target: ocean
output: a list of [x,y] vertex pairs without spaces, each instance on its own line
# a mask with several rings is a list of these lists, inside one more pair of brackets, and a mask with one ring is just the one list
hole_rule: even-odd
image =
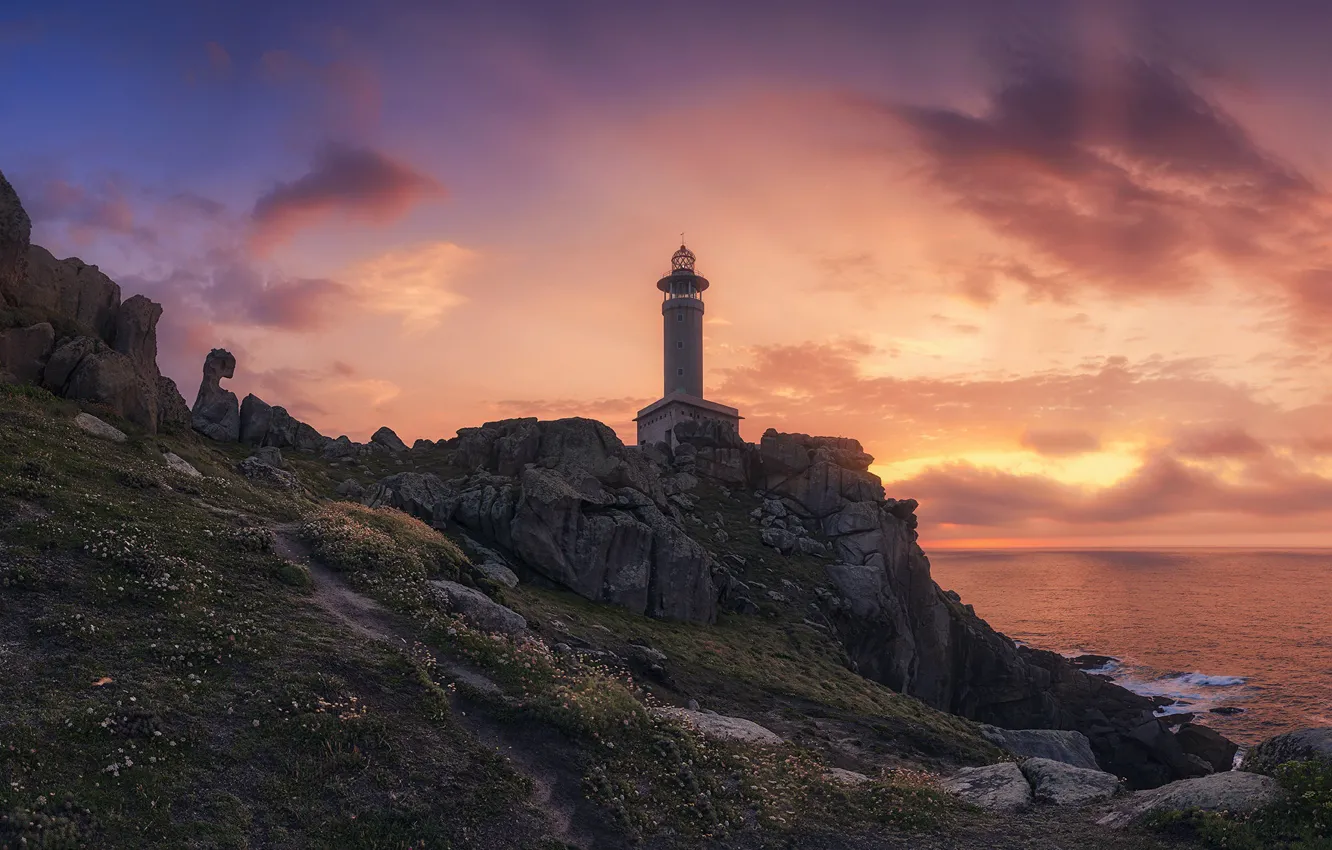
[[1197,712],[1197,719],[1247,747],[1273,734],[1309,726],[1332,725],[1332,550],[1169,549],[1148,551],[937,550],[930,555],[933,577],[943,588],[957,591],[992,627],[1025,644],[1070,655],[1092,654],[1110,657],[1095,670],[1138,693],[1175,699],[1163,712]]

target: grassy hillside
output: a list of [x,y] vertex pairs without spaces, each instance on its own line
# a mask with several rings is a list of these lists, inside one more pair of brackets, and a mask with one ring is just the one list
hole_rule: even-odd
[[[727,616],[708,629],[654,621],[528,584],[504,592],[478,577],[452,542],[404,515],[254,486],[231,471],[243,449],[219,447],[191,435],[136,436],[121,445],[92,438],[72,425],[76,407],[39,391],[0,386],[0,779],[0,848],[498,847],[734,846],[1016,847],[1085,832],[1085,823],[1063,812],[1009,820],[967,810],[937,791],[928,772],[998,757],[968,725],[857,677],[842,666],[836,644],[804,621],[799,594],[752,617]],[[484,589],[525,615],[540,641],[483,635],[437,609],[428,581],[448,577]],[[655,709],[695,698],[705,707],[758,720],[793,742],[777,747],[716,743]],[[714,492],[733,554],[748,551],[754,576],[771,569],[773,586],[818,564],[761,552],[741,527],[744,499]],[[326,493],[350,472],[368,480],[377,473],[305,458],[295,465],[314,493]],[[873,782],[848,788],[827,777],[831,765],[872,773]],[[178,453],[205,474],[197,480],[168,470],[161,453]],[[633,642],[666,655],[657,672],[636,663]],[[1155,838],[1108,836],[1097,847],[1157,847]],[[390,457],[372,462],[401,470]]]

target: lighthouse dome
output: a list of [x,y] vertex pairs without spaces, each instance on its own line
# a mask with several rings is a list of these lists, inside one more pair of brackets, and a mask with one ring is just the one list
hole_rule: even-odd
[[672,256],[671,260],[672,268],[672,272],[683,271],[693,272],[695,268],[696,256],[682,243],[680,247]]

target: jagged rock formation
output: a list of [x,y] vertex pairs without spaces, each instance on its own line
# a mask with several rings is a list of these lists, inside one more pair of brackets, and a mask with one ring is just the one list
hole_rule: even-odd
[[239,407],[239,441],[248,445],[262,445],[271,425],[274,408],[253,394],[247,394]]
[[1293,761],[1319,760],[1332,764],[1332,727],[1314,727],[1281,734],[1265,740],[1246,753],[1242,765],[1242,770],[1256,773],[1271,774],[1283,763]]
[[156,326],[162,307],[140,295],[121,302],[120,287],[97,268],[76,258],[58,260],[42,247],[30,244],[30,221],[12,187],[0,173],[0,306],[4,325],[16,326],[0,331],[0,379],[37,383],[63,397],[105,405],[113,412],[151,432],[182,426],[187,419],[184,402],[173,382],[161,375],[156,364]]
[[124,418],[150,431],[155,430],[158,423],[157,388],[130,358],[116,351],[99,338],[76,337],[59,346],[51,356],[43,372],[43,385],[57,395],[82,401],[104,404]]
[[193,428],[211,439],[221,442],[234,442],[239,441],[241,426],[238,400],[234,393],[221,387],[220,379],[233,377],[236,366],[235,356],[224,349],[214,349],[207,355],[203,369],[203,378],[192,411],[192,422]]
[[[719,448],[717,436],[697,427],[678,431],[673,465],[703,476],[699,458],[706,455],[708,466],[726,465],[721,481],[733,481],[746,474],[745,485],[779,499],[788,516],[784,527],[799,529],[816,522],[836,558],[825,568],[831,592],[824,595],[826,613],[859,673],[949,712],[1002,727],[1078,730],[1087,736],[1101,766],[1141,787],[1157,786],[1173,779],[1202,775],[1213,769],[1207,757],[1191,756],[1154,713],[1155,704],[1100,677],[1088,676],[1055,653],[1017,647],[931,579],[929,562],[917,543],[915,501],[885,498],[878,478],[867,470],[872,460],[856,440],[766,432],[758,446]],[[785,552],[788,542],[773,534],[771,544]]]
[[393,453],[401,453],[409,451],[408,447],[398,436],[393,430],[386,426],[382,426],[371,436],[371,444],[375,446],[381,447]]
[[9,381],[19,383],[40,383],[46,363],[55,349],[55,331],[49,323],[43,322],[24,328],[14,328],[0,332],[0,373],[7,373]]
[[469,473],[446,483],[434,475],[403,473],[381,481],[365,498],[367,504],[391,504],[443,528],[456,528],[512,554],[514,560],[534,573],[592,600],[616,604],[651,616],[710,623],[716,613],[716,594],[711,579],[712,561],[707,551],[687,534],[665,492],[657,469],[637,451],[626,448],[606,425],[582,418],[538,423],[534,418],[488,423],[478,428],[463,429],[447,445],[455,466]]
[[18,290],[27,283],[28,272],[28,249],[30,240],[31,222],[15,191],[4,175],[0,172],[0,307],[18,307]]
[[[1068,730],[1082,734],[1096,757],[1092,763],[1143,789],[1221,769],[1229,741],[1186,723],[1177,737],[1154,713],[1155,702],[1083,671],[1055,653],[1019,647],[933,581],[928,560],[917,543],[916,501],[886,498],[878,478],[868,471],[872,459],[856,440],[767,431],[758,445],[744,443],[735,433],[706,422],[684,422],[675,429],[676,444],[626,449],[605,425],[587,420],[513,419],[460,430],[454,439],[435,444],[464,475],[450,481],[408,472],[384,479],[363,498],[369,504],[391,504],[443,528],[457,528],[512,555],[515,564],[593,600],[656,616],[708,623],[718,609],[749,613],[757,610],[754,590],[727,564],[715,564],[704,543],[724,542],[727,532],[716,522],[704,524],[704,537],[691,537],[684,522],[700,479],[755,490],[764,500],[752,515],[763,541],[780,552],[830,558],[819,594],[824,615],[858,673],[948,712],[1008,729]],[[777,602],[784,594],[766,589],[766,597]]]
[[250,393],[239,408],[238,439],[248,445],[265,446],[309,452],[316,452],[326,448],[327,444],[333,442],[311,426],[294,418],[284,407],[271,405]]
[[29,284],[19,291],[18,306],[39,310],[47,314],[64,317],[91,335],[109,341],[114,339],[118,314],[121,304],[120,287],[94,265],[90,265],[77,258],[57,259],[43,247],[31,246],[29,253],[28,272]]

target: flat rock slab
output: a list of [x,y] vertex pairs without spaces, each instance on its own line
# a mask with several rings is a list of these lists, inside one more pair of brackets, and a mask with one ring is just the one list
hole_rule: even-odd
[[192,478],[203,478],[202,474],[190,463],[174,453],[168,452],[164,455],[165,462],[172,470]]
[[479,591],[448,580],[429,581],[431,593],[443,610],[456,614],[472,627],[486,632],[516,635],[527,630],[527,622],[520,614],[494,601]]
[[991,811],[1012,812],[1028,808],[1033,802],[1032,788],[1019,766],[1011,761],[979,767],[964,768],[944,782],[944,787],[965,802]]
[[77,427],[93,436],[114,442],[123,443],[128,439],[125,433],[88,413],[81,413],[76,416],[74,421]]
[[780,745],[784,743],[781,737],[767,728],[747,719],[681,708],[664,708],[656,710],[659,714],[683,720],[706,737],[721,740],[728,740],[751,744]]
[[1154,812],[1196,809],[1207,811],[1225,811],[1234,814],[1248,814],[1279,800],[1282,793],[1275,779],[1264,775],[1239,771],[1229,771],[1197,778],[1178,781],[1155,789],[1137,792],[1128,801],[1097,821],[1099,825],[1117,828],[1132,824]]
[[859,785],[872,781],[870,777],[862,773],[834,767],[829,769],[825,772],[825,776],[828,780],[839,784],[851,786]]
[[1100,770],[1091,748],[1089,739],[1080,732],[1044,729],[1011,730],[983,724],[980,728],[981,734],[987,741],[1014,755],[1030,758],[1050,759],[1088,770]]
[[1044,758],[1030,758],[1020,765],[1021,771],[1030,784],[1036,801],[1062,806],[1081,806],[1115,796],[1121,789],[1120,780],[1113,775],[1102,771],[1079,768],[1063,762]]
[[1242,765],[1242,770],[1259,773],[1272,774],[1281,763],[1317,759],[1332,762],[1332,727],[1314,727],[1286,733],[1267,739],[1246,753]]
[[507,565],[494,561],[489,561],[478,565],[475,569],[489,579],[509,588],[517,587],[519,581],[518,577]]

